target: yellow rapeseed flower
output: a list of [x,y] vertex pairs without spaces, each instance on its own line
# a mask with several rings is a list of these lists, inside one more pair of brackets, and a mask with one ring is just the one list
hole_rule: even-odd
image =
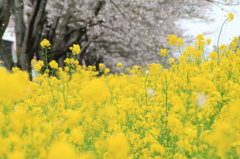
[[177,38],[177,42],[179,46],[184,47],[184,40],[181,38]]
[[37,63],[37,60],[36,59],[32,59],[31,61],[31,65],[33,65]]
[[51,45],[49,41],[46,39],[42,40],[42,42],[40,44],[42,48],[48,48],[49,49]]
[[116,66],[116,68],[120,69],[123,68],[123,64],[121,63],[117,63]]
[[160,49],[160,56],[167,56],[168,54],[168,53],[167,49]]
[[79,64],[79,61],[78,60],[74,60],[73,64],[76,66],[80,65]]
[[97,79],[95,79],[88,82],[86,82],[81,91],[82,92],[80,92],[83,99],[81,100],[88,102],[95,102],[97,101],[102,102],[106,100],[110,97],[110,93],[108,88],[106,84],[103,80]]
[[106,74],[110,72],[110,69],[109,68],[105,68],[104,71],[105,75]]
[[47,156],[47,159],[67,159],[65,158],[77,159],[77,156],[74,150],[74,147],[72,145],[65,143],[59,143],[51,145],[50,150],[49,148],[49,152]]
[[73,44],[73,46],[68,48],[72,51],[73,55],[76,55],[80,53],[81,49],[80,50],[80,45],[76,44]]
[[169,64],[171,65],[175,63],[175,59],[171,57],[169,60]]
[[58,69],[58,63],[54,60],[52,60],[49,64],[49,66],[53,69]]
[[240,40],[239,38],[235,36],[235,38],[234,36],[230,44],[230,46],[231,50],[235,50],[239,47],[237,46],[240,46],[239,42]]
[[38,63],[40,66],[44,66],[44,61],[40,60],[38,60]]
[[178,36],[173,35],[169,35],[167,39],[168,39],[168,44],[171,45],[176,45],[176,48],[175,49],[179,48],[180,46],[183,47],[184,45],[184,40],[181,38],[176,37]]
[[165,148],[161,145],[158,143],[153,143],[150,147],[151,154],[152,153],[158,153],[163,154],[165,152]]
[[220,45],[219,49],[222,50],[228,49],[226,48],[228,47],[224,44]]
[[117,158],[122,159],[128,158],[127,157],[129,150],[129,145],[127,140],[126,139],[125,135],[122,133],[117,133],[116,135],[112,136],[111,135],[108,139],[108,148],[110,152],[113,156],[113,158]]
[[38,60],[36,64],[31,67],[35,68],[33,69],[39,72],[44,65],[44,62],[42,60]]
[[196,40],[203,41],[204,39],[204,35],[200,34],[198,34],[196,38]]
[[104,69],[105,67],[103,63],[100,63],[99,65],[99,69]]
[[41,70],[42,66],[41,65],[37,63],[37,65],[36,63],[33,67],[33,69],[39,72]]
[[212,51],[207,58],[210,58],[214,60],[218,59],[218,53],[216,51]]
[[28,80],[28,76],[27,72],[19,71],[12,73],[8,72],[5,68],[1,67],[0,68],[0,80],[1,78],[0,87],[0,103],[6,100],[14,100],[20,98],[23,93],[26,89],[26,86],[29,79]]
[[234,14],[233,13],[229,13],[226,15],[224,16],[227,17],[227,21],[229,21],[229,22],[233,20],[234,18]]
[[67,66],[65,66],[64,69],[64,71],[69,71],[69,67]]
[[176,45],[177,43],[177,36],[173,35],[169,35],[167,39],[168,39],[168,44],[172,45]]
[[70,59],[68,58],[67,57],[64,61],[64,63],[69,64],[70,63]]
[[200,51],[196,51],[194,52],[193,53],[193,58],[200,58],[202,56],[202,52]]
[[210,45],[211,43],[211,39],[210,38],[206,38],[205,41],[206,45]]
[[[222,45],[220,52],[212,51],[206,60],[200,59],[205,47],[209,42],[203,35],[198,35],[196,45],[183,48],[182,54],[175,63],[173,57],[168,60],[170,66],[166,70],[160,63],[153,63],[143,67],[135,66],[127,69],[130,74],[111,74],[96,77],[96,67],[76,66],[79,62],[71,58],[65,60],[65,68],[57,68],[57,63],[50,61],[51,67],[55,68],[58,78],[51,76],[47,73],[43,74],[39,73],[34,82],[28,80],[29,74],[23,71],[12,72],[0,66],[0,126],[1,130],[0,137],[0,158],[38,158],[55,159],[68,158],[95,159],[99,158],[110,159],[128,159],[193,158],[235,158],[240,155],[240,137],[239,133],[240,125],[240,106],[240,83],[240,57],[239,40],[236,36],[229,45]],[[33,61],[39,71],[44,64],[43,61]],[[100,68],[104,68],[102,72],[107,73],[111,70],[100,64]],[[180,39],[176,38],[175,46],[180,47]]]
[[20,68],[16,67],[12,67],[12,71],[15,72],[21,71],[20,70]]

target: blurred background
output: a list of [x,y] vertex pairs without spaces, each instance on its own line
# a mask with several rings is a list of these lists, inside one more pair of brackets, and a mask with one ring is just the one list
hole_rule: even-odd
[[[209,23],[207,22],[194,22],[190,20],[182,20],[181,23],[183,28],[187,29],[187,31],[182,35],[187,36],[192,36],[196,37],[198,34],[202,34],[206,35],[206,37],[210,38],[212,41],[211,45],[207,46],[206,51],[208,53],[213,50],[213,46],[217,46],[217,41],[220,31],[220,29],[223,23],[226,18],[224,16],[228,14],[229,13],[233,13],[235,16],[234,20],[224,25],[222,33],[220,36],[220,44],[229,44],[232,38],[235,36],[239,37],[240,35],[240,5],[225,5],[220,4],[216,5],[213,5],[213,11],[210,16],[214,19],[214,21]],[[184,24],[188,23],[187,24],[187,25]]]
[[[116,72],[115,66],[118,62],[123,63],[123,67],[130,67],[134,65],[145,66],[150,63],[162,63],[162,58],[159,54],[159,48],[168,48],[166,39],[169,34],[173,34],[184,39],[187,46],[193,44],[194,38],[197,34],[202,34],[212,39],[212,44],[205,49],[207,53],[211,51],[216,42],[222,24],[225,19],[223,16],[230,12],[235,14],[235,19],[231,22],[227,23],[222,32],[220,43],[228,44],[233,36],[240,36],[240,4],[239,0],[120,0],[36,0],[0,0],[0,60],[4,62],[4,66],[9,69],[14,66],[18,66],[23,70],[31,71],[31,66],[30,62],[34,55],[43,60],[42,51],[39,44],[45,38],[49,40],[52,45],[49,60],[56,60],[62,68],[64,65],[63,61],[67,56],[66,52],[70,52],[69,47],[78,43],[81,47],[81,52],[76,58],[81,64],[98,66],[99,63],[104,63],[106,67],[110,68],[112,72]],[[170,48],[169,57],[178,58],[175,50]]]

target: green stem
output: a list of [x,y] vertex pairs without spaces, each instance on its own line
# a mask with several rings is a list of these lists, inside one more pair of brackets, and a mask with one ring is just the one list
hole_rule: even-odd
[[147,83],[148,75],[147,73],[145,80],[145,97],[146,107],[148,104],[148,100],[147,97],[148,99],[147,90]]
[[219,43],[222,31],[223,27],[227,20],[225,20],[222,25],[220,31],[218,38],[217,45],[218,61],[219,59],[220,61],[220,54],[219,47]]
[[44,56],[46,63],[46,69],[48,69],[48,64],[49,66],[48,61],[48,53],[47,48],[44,48]]
[[203,50],[203,57],[204,63],[206,61],[204,49]]
[[67,87],[66,90],[67,88],[66,93],[66,106],[68,109],[68,100],[69,88],[69,84],[68,86],[69,81],[67,81],[67,85],[66,83]]
[[165,96],[166,94],[165,100],[166,104],[165,102],[166,112],[166,116],[168,116],[168,81],[167,76],[165,76],[166,82],[165,87],[166,85],[165,92]]
[[65,95],[65,88],[64,83],[62,78],[62,83],[63,89],[62,90],[63,98],[65,106],[66,109],[67,107],[67,103]]
[[53,100],[53,106],[55,103],[55,99],[52,87],[50,83],[50,81],[48,77],[47,76],[49,86],[50,86],[52,96]]
[[182,53],[179,46],[178,45],[178,49],[181,56],[182,56]]
[[167,54],[165,57],[165,66],[167,69]]
[[196,151],[197,155],[199,151],[199,138],[200,134],[199,136],[200,132],[200,124],[198,118],[198,108],[199,107],[195,106],[195,117],[197,130],[196,135],[196,139],[197,153]]
[[[48,61],[48,52],[47,48],[44,48],[44,54],[43,52],[46,63],[46,69],[48,69],[48,64],[49,66]],[[50,82],[49,77],[47,77],[48,83],[51,90],[52,97],[53,99],[53,106],[55,103],[55,99],[52,86],[51,86]]]

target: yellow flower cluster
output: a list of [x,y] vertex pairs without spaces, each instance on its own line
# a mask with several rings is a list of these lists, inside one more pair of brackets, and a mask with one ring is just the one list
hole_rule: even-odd
[[203,37],[205,36],[201,34],[200,34],[198,35],[197,36],[195,42],[194,41],[195,46],[186,46],[181,53],[183,56],[180,57],[180,59],[191,58],[197,59],[201,58],[204,52],[205,45],[210,45],[211,41],[211,39]]
[[[44,61],[40,60],[38,60],[37,63],[32,66],[34,69],[35,70],[39,72],[44,65]],[[32,62],[37,62],[34,60],[32,60]]]
[[228,18],[226,20],[230,22],[231,21],[234,19],[234,14],[233,13],[229,13],[226,15],[224,16]]
[[[99,72],[106,74],[110,73],[110,69],[105,67],[106,66],[102,63],[99,64],[99,70],[100,68]],[[116,66],[117,68],[119,67],[117,66]],[[122,68],[122,63],[121,66]]]
[[167,56],[168,54],[168,50],[166,49],[160,49],[160,56]]
[[99,64],[99,69],[105,69],[105,65],[102,63]]
[[123,64],[121,63],[117,63],[116,66],[116,68],[120,69],[123,68]]
[[64,61],[64,62],[66,66],[64,68],[65,71],[71,74],[74,72],[75,72],[75,71],[79,65],[79,61],[74,59],[75,58],[66,58]]
[[19,72],[20,70],[20,68],[16,67],[12,67],[12,71],[15,72]]
[[24,91],[23,90],[27,87],[28,81],[29,80],[28,77],[29,77],[27,73],[25,72],[20,71],[19,68],[14,67],[13,70],[14,73],[9,73],[5,68],[1,67],[0,68],[0,102],[1,110],[5,109],[3,104],[6,102],[12,102],[18,100],[16,99],[21,99],[22,95],[24,95]]
[[52,60],[49,64],[49,66],[53,69],[58,69],[58,63],[54,60]]
[[42,42],[40,44],[42,48],[45,48],[50,49],[51,44],[50,43],[47,39],[46,39],[42,40]]
[[175,59],[174,58],[170,58],[169,61],[170,66],[171,65],[175,63]]
[[[127,69],[129,74],[108,75],[96,77],[97,72],[94,67],[79,66],[75,59],[65,59],[66,69],[58,68],[54,61],[50,62],[50,67],[56,69],[57,77],[50,77],[46,74],[39,74],[33,82],[28,81],[28,74],[19,70],[9,74],[5,69],[0,68],[0,133],[0,158],[26,158],[41,159],[45,158],[54,159],[77,158],[86,159],[146,159],[197,158],[240,158],[240,118],[239,114],[240,110],[240,47],[230,47],[237,42],[235,37],[230,45],[225,45],[220,51],[221,59],[217,60],[217,52],[211,52],[207,59],[202,58],[202,53],[197,46],[187,46],[176,63],[172,57],[169,61],[170,68],[166,69],[160,64],[152,63],[146,68],[135,66]],[[197,37],[199,42],[206,42],[202,35]],[[42,66],[44,61],[38,61],[34,66]],[[106,70],[104,64],[100,64],[100,68]],[[70,69],[74,69],[73,73],[69,74]],[[118,67],[122,66],[120,62]]]
[[239,44],[240,40],[238,37],[233,37],[232,42],[231,41],[230,46],[231,50],[237,51],[236,50],[239,46],[240,48],[240,42]]
[[213,60],[217,60],[218,58],[218,53],[216,51],[212,51],[207,58],[209,58]]
[[81,50],[79,45],[77,44],[73,44],[73,46],[68,48],[72,51],[73,55],[75,55],[79,54]]
[[202,52],[205,50],[203,50],[205,46],[206,45],[210,45],[211,41],[211,39],[203,37],[205,36],[201,34],[199,34],[198,36],[197,34],[196,40],[194,44],[195,44],[197,49]]
[[182,48],[184,45],[184,40],[181,38],[179,38],[175,35],[169,35],[167,39],[168,39],[168,44],[171,45],[176,45],[177,47],[177,48],[181,46]]

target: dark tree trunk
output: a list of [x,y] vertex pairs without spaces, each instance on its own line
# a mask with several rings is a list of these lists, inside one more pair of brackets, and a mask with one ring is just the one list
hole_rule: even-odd
[[0,39],[0,55],[3,61],[4,61],[4,65],[7,69],[11,70],[11,69],[14,65],[13,61],[11,57],[7,51],[5,47],[2,39]]
[[11,13],[12,6],[13,4],[13,0],[1,0],[0,3],[0,54],[2,59],[3,59],[5,65],[9,70],[13,66],[13,62],[4,45],[2,39],[2,37],[8,24]]
[[23,0],[14,0],[14,3],[13,12],[15,16],[15,29],[16,39],[17,49],[18,47],[17,51],[18,59],[19,59],[22,49],[22,46],[23,42],[26,29],[26,27],[24,21],[24,15],[23,4]]
[[[35,0],[33,3],[32,11],[31,11],[28,24],[26,28],[23,22],[23,15],[18,15],[19,12],[22,13],[22,8],[18,6],[22,4],[22,0],[15,0],[15,23],[16,27],[20,26],[22,28],[21,29],[17,29],[16,32],[18,48],[20,52],[19,62],[22,70],[26,70],[30,71],[31,67],[30,62],[32,58],[34,53],[36,53],[39,49],[39,45],[41,38],[42,34],[42,30],[45,22],[45,9],[47,1],[48,0]],[[22,29],[26,29],[25,33]]]

